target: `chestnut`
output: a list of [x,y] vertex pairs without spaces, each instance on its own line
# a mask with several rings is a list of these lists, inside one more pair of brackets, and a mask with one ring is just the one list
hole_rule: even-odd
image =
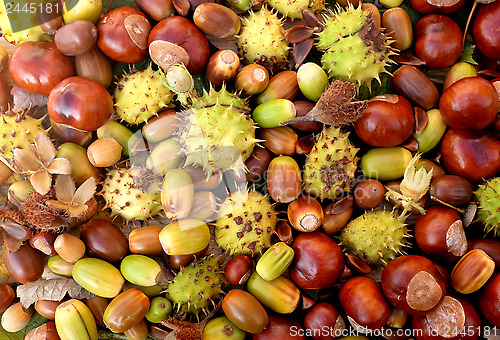
[[342,251],[338,244],[326,235],[320,232],[300,233],[294,240],[292,245],[295,255],[294,259],[290,267],[290,276],[295,283],[302,288],[307,289],[320,289],[329,287],[339,279],[344,269],[344,256]]
[[479,130],[485,128],[492,123],[495,119],[500,107],[499,96],[495,88],[490,82],[483,78],[479,77],[468,77],[459,80],[446,89],[442,95],[439,102],[439,109],[444,119],[451,128],[456,129],[464,129]]
[[151,30],[151,26],[144,13],[135,8],[126,6],[116,8],[116,9],[108,13],[102,18],[97,27],[98,33],[98,38],[97,43],[102,52],[107,55],[110,59],[120,62],[127,63],[134,63],[139,61],[144,58],[147,52],[148,43],[147,42],[148,36]]
[[[177,16],[172,16],[161,21],[152,29],[149,35],[148,42],[150,49],[153,42],[158,40],[168,42],[182,48],[187,53],[188,59],[186,67],[193,74],[199,73],[204,70],[210,57],[210,49],[208,41],[204,33],[199,29],[189,20],[183,17]],[[163,53],[169,54],[168,50]],[[172,54],[176,51],[172,49]]]
[[50,92],[47,104],[48,114],[54,122],[82,131],[94,131],[104,124],[108,119],[113,111],[113,101],[111,96],[106,89],[100,84],[92,80],[86,78],[75,76],[66,79],[62,81]]
[[[342,332],[345,328],[345,322],[337,309],[330,303],[326,302],[322,302],[315,305],[308,310],[304,318],[304,327],[311,333],[311,337],[315,340],[325,340],[334,339],[337,335],[342,334]],[[328,334],[324,334],[324,329],[329,329]]]
[[246,282],[249,277],[251,273],[252,261],[248,256],[239,254],[233,257],[228,261],[224,268],[224,274],[227,281],[231,284],[236,285],[240,285]]
[[0,313],[3,313],[12,303],[15,300],[16,296],[14,289],[9,285],[5,283],[1,283],[3,284],[0,284]]
[[418,57],[424,61],[429,68],[438,69],[442,69],[451,66],[457,61],[461,54],[463,48],[462,33],[459,27],[450,17],[439,14],[430,14],[420,19],[416,26],[416,30],[415,51]]
[[432,12],[445,13],[452,13],[458,10],[465,4],[466,0],[445,0],[437,2],[432,0],[410,0],[411,6],[417,11],[421,14],[427,14]]
[[416,340],[433,340],[437,339],[442,340],[448,339],[455,340],[474,340],[479,338],[481,327],[481,320],[475,308],[468,302],[461,298],[446,295],[442,302],[425,316],[412,316],[411,325],[414,330]]
[[384,200],[385,189],[381,182],[375,179],[366,179],[356,184],[353,191],[355,203],[358,208],[366,210],[374,208],[381,204]]
[[174,8],[171,0],[134,0],[136,4],[140,9],[154,20],[156,21],[160,21],[174,14]]
[[270,315],[269,318],[268,323],[265,329],[261,332],[252,336],[252,340],[274,340],[278,339],[283,340],[305,340],[305,331],[297,321],[277,315]]
[[354,328],[359,330],[365,328],[373,330],[382,328],[388,320],[391,313],[389,306],[385,300],[379,285],[374,279],[363,276],[350,278],[342,285],[339,292],[339,300],[349,320]]
[[474,42],[482,53],[489,58],[498,60],[500,57],[500,33],[498,29],[500,26],[500,3],[496,2],[482,5],[481,6],[475,16],[472,27],[472,33],[474,38]]
[[271,153],[265,148],[255,147],[248,159],[244,162],[248,170],[246,173],[246,181],[259,180],[263,176],[269,165],[272,159]]
[[388,263],[382,272],[381,281],[381,285],[385,296],[393,306],[411,315],[425,315],[444,298],[446,291],[445,281],[437,270],[433,262],[425,257],[417,255],[405,255],[396,258]]
[[45,95],[48,95],[55,86],[63,80],[74,75],[75,70],[71,59],[60,52],[57,48],[56,44],[51,42],[33,42],[29,41],[18,45],[12,54],[9,61],[9,72],[15,84],[27,92]]
[[415,239],[420,249],[427,254],[439,259],[446,261],[454,261],[459,259],[467,250],[467,242],[461,219],[457,212],[453,209],[442,206],[433,206],[428,208],[425,215],[419,215],[415,223]]
[[491,133],[484,130],[462,130],[450,129],[445,134],[441,143],[442,163],[448,173],[462,176],[473,183],[481,183],[485,178],[489,178],[497,174],[500,170],[500,140]]
[[500,273],[496,273],[486,284],[481,290],[479,296],[479,307],[481,311],[484,316],[493,326],[500,327]]
[[87,252],[90,256],[97,257],[111,263],[115,263],[119,261],[127,255],[129,249],[128,244],[128,240],[121,230],[114,224],[108,220],[100,219],[93,219],[85,225],[81,231],[80,237],[86,246]]
[[372,146],[386,147],[390,147],[398,145],[402,143],[411,136],[415,126],[415,122],[412,105],[404,97],[397,95],[383,95],[375,97],[369,101],[364,115],[354,123],[355,132],[363,141]]

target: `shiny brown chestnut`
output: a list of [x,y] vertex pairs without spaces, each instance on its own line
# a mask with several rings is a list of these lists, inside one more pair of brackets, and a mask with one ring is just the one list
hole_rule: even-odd
[[475,43],[481,52],[490,59],[496,60],[500,58],[500,35],[497,28],[500,27],[500,3],[496,2],[482,4],[476,14],[473,22],[472,31]]
[[[313,339],[316,340],[327,340],[332,339],[331,333],[332,335],[342,334],[342,332],[345,328],[345,322],[337,309],[330,302],[320,302],[308,310],[304,318],[304,327],[310,332]],[[329,330],[328,334],[324,334],[325,329]]]
[[349,321],[355,329],[361,326],[372,330],[381,328],[386,324],[391,312],[389,306],[385,300],[379,285],[374,279],[364,276],[357,276],[349,279],[342,284],[339,293],[339,300],[347,316]]
[[53,232],[42,232],[38,231],[30,238],[29,242],[32,247],[49,256],[56,255],[56,252],[54,246],[54,242],[58,234]]
[[49,95],[47,106],[48,113],[52,120],[59,124],[67,126],[80,131],[94,131],[104,124],[108,119],[113,111],[113,101],[111,96],[105,88],[100,84],[92,80],[86,78],[75,76],[66,79],[62,81],[53,88]]
[[49,321],[39,326],[34,328],[27,333],[24,339],[25,340],[60,340],[60,338],[57,332],[56,326],[54,321]]
[[438,102],[439,94],[437,88],[427,75],[414,66],[408,65],[403,65],[397,70],[396,70],[391,78],[391,83],[397,92],[409,100],[413,105],[418,106],[425,110],[429,110]]
[[304,330],[298,321],[287,318],[277,315],[270,315],[266,328],[261,332],[257,334],[252,335],[252,340],[274,340],[278,339],[283,340],[305,340]]
[[356,134],[365,142],[371,146],[388,147],[399,145],[411,136],[415,126],[415,122],[413,109],[409,102],[404,97],[397,95],[383,95],[375,97],[369,101],[364,115],[356,121],[354,125]]
[[100,219],[93,219],[84,226],[81,232],[80,237],[85,244],[89,255],[93,257],[97,257],[111,263],[116,263],[128,254],[128,240],[121,230],[114,224],[108,220]]
[[40,251],[33,249],[27,242],[15,251],[10,251],[3,247],[2,252],[2,258],[6,268],[13,278],[20,283],[24,284],[35,281],[41,277],[44,267]]
[[[151,50],[151,45],[154,41],[159,40],[168,42],[184,49],[188,57],[188,62],[186,66],[191,73],[194,74],[202,72],[205,68],[210,56],[210,50],[208,41],[204,33],[200,30],[190,21],[184,17],[176,16],[172,16],[161,21],[152,29],[149,35],[148,42]],[[164,51],[165,55],[169,55],[169,51]]]
[[442,302],[425,316],[412,316],[411,325],[415,332],[415,336],[416,340],[443,340],[447,339],[458,340],[475,340],[479,338],[481,327],[481,320],[473,305],[462,298],[446,295]]
[[224,268],[224,274],[227,281],[231,284],[236,285],[240,285],[245,283],[250,276],[251,272],[252,262],[248,256],[239,254],[241,255],[236,255],[231,258],[227,263]]
[[75,71],[72,60],[60,52],[57,48],[56,44],[51,42],[24,42],[16,47],[9,60],[9,72],[15,84],[27,92],[39,94],[48,95],[55,86],[63,80],[73,75]]
[[426,214],[418,216],[414,226],[415,234],[415,239],[420,249],[430,256],[447,261],[454,261],[459,259],[467,250],[467,240],[460,217],[454,209],[442,206],[432,206],[426,210]]
[[415,32],[416,36],[415,43],[415,51],[418,57],[424,61],[429,68],[438,69],[442,69],[451,66],[457,61],[461,54],[463,48],[462,33],[458,25],[449,16],[438,14],[429,14],[420,19],[417,24]]
[[449,126],[454,129],[466,129],[477,130],[484,129],[494,121],[499,110],[500,106],[499,96],[494,86],[488,81],[481,77],[468,77],[459,80],[446,89],[442,95],[439,102],[439,109],[444,119]]
[[137,9],[129,6],[123,6],[115,9],[105,15],[101,20],[97,26],[98,34],[97,44],[102,52],[115,61],[126,63],[134,63],[144,58],[147,52],[148,43],[147,41],[151,28],[150,24],[144,13]]
[[249,171],[246,174],[246,181],[256,180],[260,179],[264,174],[268,167],[272,159],[271,153],[265,148],[255,147],[248,159],[245,161],[245,165]]
[[300,287],[304,289],[320,289],[329,287],[337,281],[344,269],[344,256],[342,251],[338,244],[325,234],[316,231],[311,233],[302,233],[296,236],[292,244],[292,248],[296,254],[290,267],[290,275],[293,281]]
[[381,204],[384,200],[385,189],[381,182],[375,179],[365,179],[354,186],[353,192],[355,203],[358,208],[365,210],[372,209],[376,207]]
[[500,273],[496,273],[486,284],[481,290],[479,296],[479,307],[483,315],[493,326],[500,327]]
[[457,207],[468,203],[472,195],[472,187],[469,181],[460,176],[454,175],[444,175],[432,180],[429,190],[429,194],[431,198],[451,205]]
[[68,56],[76,56],[87,52],[97,43],[97,29],[92,22],[85,20],[75,20],[63,26],[56,31],[54,38],[54,42],[61,53],[62,53]]
[[174,12],[174,8],[171,0],[134,0],[136,4],[140,9],[154,20],[156,21],[160,21],[166,18],[171,16]]
[[465,4],[466,0],[446,0],[437,2],[432,0],[410,0],[412,7],[421,14],[427,14],[432,12],[435,13],[453,13],[459,9]]
[[463,130],[449,129],[444,135],[441,143],[442,163],[449,174],[453,174],[461,176],[473,183],[478,183],[482,182],[484,178],[489,178],[500,172],[500,140],[491,133],[485,130]]
[[3,283],[1,284],[0,285],[0,313],[2,313],[11,305],[14,300],[16,296],[15,292],[9,284]]
[[422,256],[416,255],[405,255],[396,258],[388,263],[382,272],[381,285],[385,296],[393,306],[411,315],[425,315],[444,298],[446,291],[445,281],[439,273],[432,261]]

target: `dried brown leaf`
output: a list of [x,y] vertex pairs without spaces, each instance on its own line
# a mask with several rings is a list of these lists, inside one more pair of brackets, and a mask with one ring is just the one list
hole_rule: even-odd
[[12,111],[19,112],[24,109],[25,110],[32,106],[36,106],[41,107],[47,105],[48,96],[37,94],[30,93],[23,90],[17,86],[14,86],[11,91],[13,98],[13,106]]
[[352,123],[363,116],[367,106],[367,101],[354,101],[356,94],[356,86],[352,83],[340,80],[336,80],[329,84],[314,107],[304,116],[293,119],[280,124],[281,125],[286,125],[291,123],[307,121],[317,121],[326,124],[336,126]]
[[34,149],[36,155],[41,162],[46,166],[50,164],[55,157],[57,151],[49,137],[46,134],[39,132],[35,138]]
[[80,299],[90,299],[96,296],[82,287],[75,281],[71,278],[58,278],[56,279],[41,280],[17,286],[16,292],[24,308],[28,308],[37,301],[40,300],[61,301],[67,293],[71,298]]

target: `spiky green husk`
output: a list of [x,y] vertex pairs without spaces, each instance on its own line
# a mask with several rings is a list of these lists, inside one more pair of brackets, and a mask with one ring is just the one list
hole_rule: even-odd
[[265,7],[257,12],[252,12],[242,20],[242,27],[237,40],[240,55],[247,64],[258,63],[268,68],[272,71],[283,68],[287,65],[288,61],[289,50],[288,43],[285,38],[281,20],[272,12]]
[[140,124],[145,122],[159,111],[170,103],[173,97],[172,92],[162,82],[164,75],[161,70],[154,71],[151,66],[149,68],[124,75],[117,84],[114,94],[116,112],[119,118],[130,124]]
[[244,168],[244,162],[250,155],[256,142],[255,135],[255,124],[249,115],[239,112],[232,107],[221,105],[217,99],[215,105],[187,110],[180,114],[180,128],[178,132],[181,151],[186,157],[186,165],[192,164],[202,167],[207,174],[233,169],[237,171]]
[[127,220],[145,220],[158,214],[162,209],[160,193],[156,183],[151,184],[148,189],[139,188],[134,179],[139,179],[141,175],[138,168],[121,168],[117,169],[112,169],[107,172],[106,177],[102,183],[102,189],[99,193],[104,199],[106,203],[105,208],[111,208],[113,215],[118,215]]
[[[16,45],[26,41],[52,41],[51,36],[45,33],[41,27],[37,13],[31,13],[28,11],[15,11],[16,4],[21,7],[17,8],[21,10],[26,3],[13,1],[5,2],[0,5],[0,36],[3,36],[7,41]],[[7,15],[5,6],[7,3],[12,4],[9,14]],[[27,28],[23,30],[19,30],[19,28]]]
[[477,220],[484,224],[486,232],[493,232],[495,237],[500,236],[500,177],[495,177],[479,187],[474,194],[478,203],[478,207]]
[[225,283],[225,278],[220,269],[217,257],[206,256],[208,257],[195,260],[189,265],[180,270],[172,282],[168,284],[167,291],[167,295],[176,306],[178,310],[182,309],[184,312],[191,313],[198,315],[201,310],[206,314],[210,305],[215,305],[214,300],[218,299],[222,292],[221,285]]
[[322,12],[325,8],[325,0],[266,0],[266,3],[273,8],[283,15],[293,19],[302,19],[301,9],[307,9],[315,13]]
[[380,83],[379,74],[387,72],[385,68],[392,60],[388,58],[395,54],[395,50],[389,46],[392,41],[382,31],[379,27],[375,25],[368,11],[363,11],[360,6],[356,8],[350,5],[344,10],[339,10],[335,13],[331,11],[325,18],[324,30],[319,33],[316,45],[323,53],[321,60],[323,67],[330,77],[354,83],[360,86],[364,84],[370,87],[372,79],[377,79]]
[[349,190],[355,174],[358,159],[355,155],[359,149],[353,146],[348,137],[349,133],[344,133],[338,128],[332,126],[324,129],[318,137],[314,146],[307,157],[303,174],[304,190],[314,196],[319,197],[322,201],[326,198],[333,199],[338,195]]
[[215,238],[218,245],[231,254],[244,254],[251,255],[261,253],[271,245],[271,238],[276,228],[277,218],[274,209],[268,199],[261,193],[253,191],[247,193],[238,191],[230,195],[222,204],[219,211],[219,216],[215,224]]
[[223,106],[231,106],[237,110],[246,111],[250,111],[250,108],[247,103],[245,99],[241,98],[239,95],[228,91],[224,83],[222,87],[218,92],[210,83],[210,87],[208,91],[204,88],[203,93],[200,97],[195,97],[191,98],[191,105],[193,108],[200,109],[200,108],[212,106],[218,103]]
[[30,144],[34,143],[35,137],[40,132],[47,133],[42,125],[42,119],[36,119],[24,113],[15,113],[11,111],[7,112],[1,113],[0,124],[0,154],[1,160],[13,170],[19,171],[13,160],[13,150],[19,148],[31,151]]
[[339,243],[347,252],[358,256],[371,265],[385,265],[399,254],[403,253],[402,248],[407,244],[408,231],[404,222],[404,217],[400,217],[396,211],[391,212],[383,210],[367,212],[353,220],[343,229],[339,237]]

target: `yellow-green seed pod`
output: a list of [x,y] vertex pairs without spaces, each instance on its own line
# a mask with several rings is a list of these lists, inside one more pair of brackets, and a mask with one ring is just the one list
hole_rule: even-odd
[[248,292],[258,299],[263,305],[278,313],[285,314],[292,313],[296,308],[300,299],[300,292],[293,282],[283,276],[281,276],[271,281],[265,281],[257,272],[253,272],[247,282],[247,286]]
[[164,251],[169,255],[182,255],[193,254],[202,250],[207,246],[210,240],[210,232],[208,227],[203,221],[192,219],[182,219],[184,220],[175,221],[164,227],[160,233],[159,238]]
[[202,336],[202,340],[244,340],[246,336],[246,332],[242,330],[236,326],[225,316],[220,317],[211,319],[206,325],[203,330]]
[[294,257],[294,253],[293,249],[283,242],[278,242],[268,249],[262,256],[258,261],[256,267],[256,271],[264,280],[269,281],[273,280],[279,277],[288,267],[291,263]]
[[392,180],[397,179],[403,176],[407,166],[412,158],[412,155],[410,151],[401,147],[388,147],[384,148],[373,148],[363,155],[360,162],[361,169],[366,177],[373,178],[380,180]]
[[156,284],[156,276],[160,273],[161,269],[160,265],[156,261],[149,257],[143,255],[134,254],[124,257],[120,265],[120,271],[124,278],[131,283],[136,285],[148,287]]
[[417,134],[415,131],[412,136],[418,141],[418,150],[421,154],[429,151],[433,149],[439,142],[442,138],[446,130],[447,125],[438,109],[430,109],[427,113],[429,120],[427,125],[422,132]]
[[47,266],[49,270],[53,273],[57,275],[68,277],[72,277],[72,272],[74,265],[73,263],[66,261],[59,256],[60,255],[54,255],[56,256],[51,256],[48,260]]
[[124,279],[119,270],[109,263],[103,260],[95,258],[83,258],[75,262],[72,273],[73,279],[84,288],[90,292],[98,296],[108,298],[112,298],[118,295],[120,292],[124,283]]
[[194,185],[191,177],[187,171],[180,169],[172,169],[165,174],[161,195],[161,198],[163,209],[167,218],[172,219],[180,219],[188,216],[193,204],[194,194]]
[[297,79],[298,85],[302,93],[307,98],[312,101],[317,101],[320,97],[326,87],[328,83],[328,77],[324,69],[315,63],[310,62],[301,65],[297,71]]
[[112,138],[116,140],[121,146],[123,155],[128,156],[131,150],[137,142],[138,138],[133,132],[123,125],[116,121],[108,120],[96,131],[98,138]]
[[262,128],[269,128],[276,127],[280,126],[280,123],[293,119],[296,115],[296,109],[294,104],[290,100],[284,99],[274,99],[263,103],[257,106],[253,112],[252,117],[255,122]]
[[61,340],[98,340],[98,333],[96,323],[93,315],[90,309],[82,302],[76,299],[72,299],[62,303],[56,308],[55,315],[55,321],[57,332]]
[[155,174],[161,175],[165,174],[169,171],[176,168],[181,162],[182,158],[179,154],[180,147],[179,142],[173,139],[168,139],[155,146],[148,157],[146,161],[146,165],[148,169],[152,170]]

